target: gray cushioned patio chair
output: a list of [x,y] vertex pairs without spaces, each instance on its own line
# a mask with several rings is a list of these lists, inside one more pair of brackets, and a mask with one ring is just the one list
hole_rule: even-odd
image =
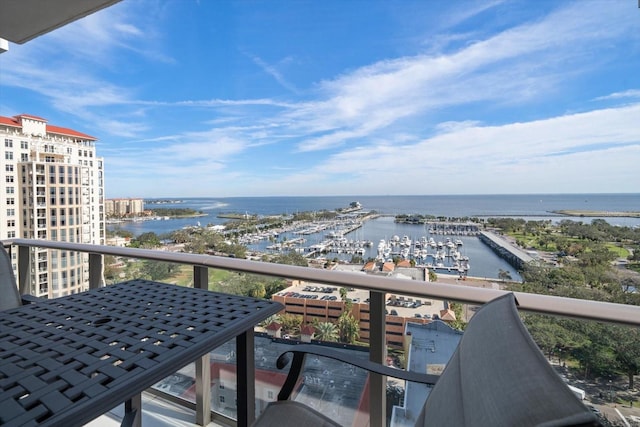
[[335,422],[314,410],[289,399],[298,382],[298,377],[304,364],[305,354],[311,353],[353,364],[368,370],[406,380],[434,385],[418,418],[416,426],[601,426],[597,418],[573,393],[549,364],[522,323],[518,314],[514,294],[506,294],[487,303],[472,317],[456,350],[440,377],[394,369],[365,361],[354,360],[323,346],[298,345],[277,359],[280,369],[288,362],[282,357],[289,353],[294,353],[290,371],[276,402],[270,404],[256,422],[255,426],[336,426]]
[[11,260],[9,255],[3,246],[0,243],[0,311],[12,308],[18,307],[23,304],[19,293],[13,271]]

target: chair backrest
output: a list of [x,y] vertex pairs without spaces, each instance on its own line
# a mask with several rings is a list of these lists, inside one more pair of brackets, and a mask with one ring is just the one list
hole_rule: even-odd
[[506,294],[484,305],[471,319],[455,352],[429,396],[416,425],[423,426],[529,426],[533,425],[558,426],[568,425],[587,426],[601,425],[597,418],[573,393],[549,364],[522,323],[518,314],[514,294]]
[[0,243],[0,311],[17,307],[22,305],[20,296],[14,274],[10,256],[2,245]]

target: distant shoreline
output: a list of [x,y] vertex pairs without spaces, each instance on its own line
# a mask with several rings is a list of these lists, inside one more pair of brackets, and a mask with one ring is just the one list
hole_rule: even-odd
[[575,217],[619,217],[640,218],[640,212],[627,212],[605,211],[583,210],[556,210],[552,213],[563,215]]

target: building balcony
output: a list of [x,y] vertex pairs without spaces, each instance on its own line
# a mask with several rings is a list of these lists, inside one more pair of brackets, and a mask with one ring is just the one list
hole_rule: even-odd
[[[186,264],[193,267],[192,283],[194,287],[208,289],[208,269],[226,270],[339,288],[352,288],[368,296],[359,300],[367,306],[362,311],[361,326],[365,325],[369,346],[355,350],[358,356],[387,365],[389,329],[386,325],[404,322],[384,313],[389,303],[388,294],[400,295],[422,301],[455,301],[479,306],[505,293],[496,289],[471,287],[435,282],[426,282],[312,268],[299,267],[223,257],[96,245],[23,239],[13,239],[2,242],[18,254],[18,279],[21,293],[29,293],[29,258],[32,249],[55,249],[88,253],[89,263],[89,285],[91,289],[101,287],[104,255]],[[254,349],[256,372],[246,372],[234,369],[235,345],[223,346],[210,354],[210,370],[194,365],[187,366],[146,392],[143,398],[143,425],[159,426],[180,425],[249,425],[269,401],[275,400],[286,373],[274,370],[277,354],[289,343],[286,339],[264,338],[264,346],[260,345],[260,335],[256,332],[256,345]],[[335,375],[335,380],[340,385],[340,399],[325,399],[322,409],[327,414],[349,414],[343,425],[358,425],[385,426],[390,413],[387,397],[387,377],[380,375],[346,371]],[[522,311],[640,327],[640,307],[635,306],[522,293],[515,293]],[[119,406],[91,424],[97,426],[119,424],[123,411]],[[256,406],[249,405],[240,414],[235,407],[235,393],[247,389]],[[331,307],[334,302],[323,304],[316,301],[308,307],[316,316],[321,306]],[[194,392],[207,386],[211,387],[209,393]],[[425,341],[424,347],[433,350],[435,344]],[[335,392],[320,393],[331,398]],[[326,365],[328,369],[337,367],[335,363]],[[310,388],[315,379],[309,378]],[[428,323],[423,319],[419,319],[421,324]],[[397,408],[399,415],[404,409]],[[357,386],[364,386],[366,392]]]

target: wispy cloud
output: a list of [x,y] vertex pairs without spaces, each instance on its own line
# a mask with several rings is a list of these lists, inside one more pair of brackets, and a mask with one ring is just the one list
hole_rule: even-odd
[[635,89],[632,89],[621,92],[616,92],[609,95],[598,97],[594,100],[612,100],[625,99],[629,98],[632,99],[636,98],[640,98],[640,90]]
[[286,80],[282,73],[274,66],[269,64],[259,57],[255,55],[249,54],[247,53],[254,63],[260,67],[263,71],[274,78],[282,87],[295,94],[299,93],[299,91],[293,84]]

